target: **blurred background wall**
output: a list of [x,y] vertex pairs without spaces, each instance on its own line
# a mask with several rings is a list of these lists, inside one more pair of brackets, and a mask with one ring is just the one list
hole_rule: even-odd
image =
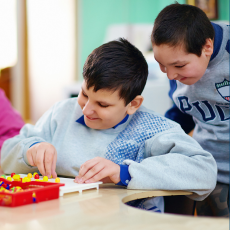
[[[0,58],[1,75],[0,80],[0,87],[5,90],[13,105],[22,115],[27,122],[35,123],[44,112],[52,106],[55,102],[78,94],[82,79],[82,68],[86,58],[94,49],[104,43],[119,37],[125,37],[142,51],[145,56],[149,66],[149,79],[143,94],[145,98],[144,105],[162,114],[170,107],[171,103],[167,95],[169,87],[168,81],[166,75],[161,73],[151,51],[150,36],[154,21],[157,15],[165,6],[175,2],[174,0],[57,0],[0,0],[0,29],[4,35],[8,34],[7,41],[0,37],[0,54],[12,53],[6,44],[15,51],[11,55],[15,57],[12,63],[2,67]],[[229,19],[229,0],[217,0],[217,11],[216,18],[211,19],[223,21],[228,23]],[[198,2],[194,0],[178,0],[178,3],[185,4]]]

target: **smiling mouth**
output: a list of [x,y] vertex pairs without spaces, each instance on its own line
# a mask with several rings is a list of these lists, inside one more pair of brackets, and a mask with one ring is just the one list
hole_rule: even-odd
[[183,81],[187,79],[187,77],[183,77],[178,81]]
[[97,118],[91,118],[87,116],[86,117],[86,118],[92,121],[95,120],[99,119]]

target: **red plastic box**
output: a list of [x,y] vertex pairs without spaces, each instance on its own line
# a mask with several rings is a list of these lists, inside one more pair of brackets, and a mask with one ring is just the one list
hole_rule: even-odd
[[44,182],[39,182],[35,181],[27,182],[23,183],[19,181],[10,181],[3,178],[0,178],[0,182],[3,182],[2,181],[10,186],[10,188],[17,186],[20,186],[23,190],[24,191],[16,192],[12,193],[0,192],[0,206],[3,206],[14,207],[23,205],[45,201],[59,198],[59,188],[60,186],[64,186],[65,184],[58,183]]

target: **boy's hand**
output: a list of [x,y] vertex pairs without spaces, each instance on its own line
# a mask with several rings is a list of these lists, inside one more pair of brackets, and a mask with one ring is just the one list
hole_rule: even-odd
[[56,168],[57,154],[56,150],[54,146],[48,143],[43,142],[41,143],[35,144],[35,145],[28,149],[26,153],[28,161],[31,166],[36,166],[42,175],[44,176],[46,175],[49,179],[51,176],[52,175],[54,179],[55,177],[56,179],[57,175],[55,171]]
[[99,157],[97,157],[87,161],[83,164],[81,166],[79,171],[79,175],[75,178],[75,182],[80,183],[93,183],[98,181],[102,181],[105,183],[113,183],[117,184],[120,180],[120,165],[116,164],[109,160]]

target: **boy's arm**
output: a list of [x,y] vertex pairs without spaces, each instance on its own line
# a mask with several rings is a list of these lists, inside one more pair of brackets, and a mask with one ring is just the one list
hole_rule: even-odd
[[[27,150],[36,142],[47,142],[51,143],[52,137],[51,123],[50,121],[52,116],[52,112],[53,108],[52,108],[44,114],[38,121],[35,126],[27,124],[21,129],[20,134],[16,136],[5,141],[2,147],[1,154],[1,166],[5,174],[9,174],[13,172],[18,173],[27,173],[32,172],[38,170],[37,167],[34,167],[29,164],[26,154]],[[53,126],[52,129],[56,129]]]
[[180,124],[183,130],[187,133],[188,133],[194,129],[195,125],[195,124],[191,115],[186,114],[180,111],[176,105],[174,103],[173,106],[165,113],[165,117],[170,119]]
[[130,182],[128,184],[128,188],[133,189],[144,189],[167,190],[183,190],[193,192],[189,197],[196,200],[203,200],[214,188],[216,184],[217,174],[217,168],[216,163],[211,154],[203,150],[199,144],[192,138],[177,128],[172,131],[169,130],[159,134],[152,138],[146,141],[145,148],[147,156],[141,163],[139,163],[129,160],[124,160],[124,163],[130,166],[128,168],[131,178]]
[[[191,116],[180,111],[176,105],[174,103],[173,106],[166,112],[165,117],[166,117],[180,124],[183,130],[187,133],[194,129],[195,125],[194,120],[193,122],[192,116]],[[177,88],[177,85],[176,80],[170,80],[169,83],[170,83],[170,87],[169,96],[172,100],[173,102],[173,94]]]

